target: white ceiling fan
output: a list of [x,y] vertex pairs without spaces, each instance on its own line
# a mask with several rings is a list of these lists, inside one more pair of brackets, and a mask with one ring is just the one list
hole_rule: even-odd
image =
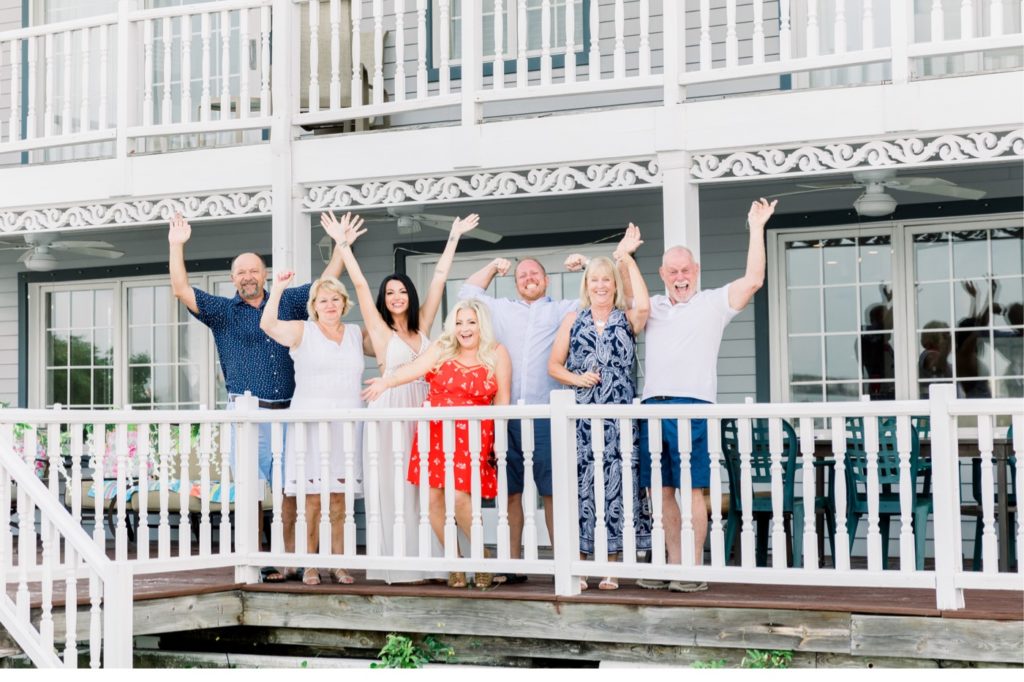
[[21,250],[26,251],[17,261],[24,264],[27,269],[35,271],[52,271],[58,263],[57,253],[64,252],[109,259],[121,258],[125,253],[116,249],[110,243],[103,241],[76,241],[56,239],[58,235],[51,233],[29,233],[24,235],[25,244],[13,244],[0,242],[0,251],[9,250]]
[[[414,210],[404,210],[399,208],[391,207],[386,210],[386,215],[378,217],[367,217],[368,221],[381,221],[396,222],[399,235],[408,235],[417,233],[425,226],[445,232],[449,231],[452,223],[456,216],[452,215],[426,213]],[[497,244],[504,236],[478,227],[466,234],[466,238],[473,238]]]
[[891,214],[898,205],[897,199],[885,190],[894,190],[973,200],[979,199],[985,196],[985,191],[962,187],[938,177],[919,177],[897,176],[895,169],[873,169],[852,172],[853,182],[812,183],[796,185],[805,189],[797,191],[772,195],[776,197],[789,196],[814,192],[849,189],[858,189],[863,191],[853,202],[853,207],[860,216],[877,217]]

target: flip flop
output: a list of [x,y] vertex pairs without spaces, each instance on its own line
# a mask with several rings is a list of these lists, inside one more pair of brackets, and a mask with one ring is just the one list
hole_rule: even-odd
[[278,568],[272,566],[268,566],[260,569],[261,580],[265,583],[281,583],[285,582],[286,578],[285,574],[281,572]]

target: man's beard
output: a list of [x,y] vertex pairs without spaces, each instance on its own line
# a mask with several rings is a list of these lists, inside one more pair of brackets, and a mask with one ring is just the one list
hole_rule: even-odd
[[239,291],[240,297],[244,300],[250,300],[258,298],[263,293],[261,288],[255,284],[250,285],[243,285]]

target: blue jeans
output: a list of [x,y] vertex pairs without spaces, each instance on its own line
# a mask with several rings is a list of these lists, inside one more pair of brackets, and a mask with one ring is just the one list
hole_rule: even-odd
[[[691,488],[708,488],[710,484],[710,459],[707,446],[707,423],[705,419],[694,419],[690,421],[692,450],[690,456]],[[661,419],[662,435],[661,466],[663,487],[681,488],[680,462],[680,455],[678,445],[678,421],[674,419]],[[640,451],[640,485],[648,489],[651,484],[651,463],[648,428],[648,421],[641,421]],[[691,398],[672,397],[654,397],[643,401],[643,404],[710,404],[706,401]]]
[[[534,431],[533,475],[539,495],[546,497],[552,495],[551,449],[550,421],[546,419],[533,419]],[[525,469],[520,420],[509,420],[508,425],[507,477],[507,493],[512,494],[521,494],[524,489]]]

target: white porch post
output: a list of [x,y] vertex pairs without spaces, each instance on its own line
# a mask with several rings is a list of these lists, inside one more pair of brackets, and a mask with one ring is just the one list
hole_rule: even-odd
[[696,261],[700,263],[700,235],[698,186],[691,181],[690,175],[691,155],[684,151],[659,152],[658,161],[662,173],[663,187],[663,231],[665,248],[680,245],[688,247],[693,253]]
[[309,217],[301,212],[301,188],[294,186],[292,149],[293,117],[297,109],[297,91],[299,54],[298,25],[298,7],[290,0],[273,0],[273,34],[282,38],[272,41],[272,120],[270,145],[272,157],[272,252],[275,269],[290,269],[296,272],[295,282],[304,283],[311,279],[310,265],[311,257],[310,250],[311,234]]
[[[236,441],[235,446],[237,469],[235,473],[235,526],[236,530],[235,543],[236,552],[239,558],[235,565],[235,582],[254,583],[259,582],[258,569],[250,563],[252,555],[260,551],[261,540],[258,536],[258,501],[264,496],[257,473],[258,455],[258,436],[257,425],[251,422],[241,422],[236,424]],[[237,411],[231,414],[249,415],[258,411],[258,400],[247,391],[245,395],[235,400]]]
[[929,405],[932,434],[931,443],[931,458],[933,470],[933,518],[936,590],[936,607],[940,609],[961,609],[965,605],[963,590],[956,587],[955,578],[957,573],[961,571],[961,557],[962,545],[959,502],[959,467],[956,436],[956,418],[949,414],[949,403],[955,399],[955,388],[953,384],[933,384],[929,391]]
[[551,418],[552,473],[554,534],[553,538],[555,591],[559,596],[571,596],[580,594],[579,582],[572,574],[572,562],[579,557],[577,464],[575,432],[566,411],[576,403],[573,391],[564,390],[550,392]]

